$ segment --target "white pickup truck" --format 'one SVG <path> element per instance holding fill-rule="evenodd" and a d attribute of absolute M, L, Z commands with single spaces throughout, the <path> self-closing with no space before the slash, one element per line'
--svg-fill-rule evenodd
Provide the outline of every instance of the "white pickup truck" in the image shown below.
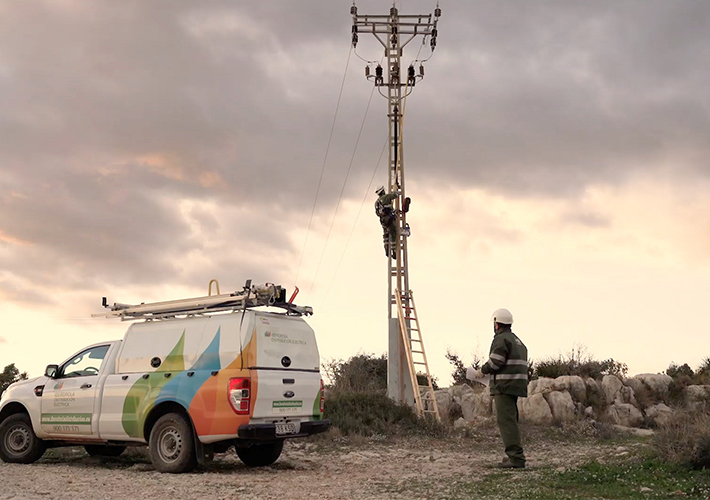
<path fill-rule="evenodd" d="M 313 330 L 302 317 L 248 309 L 229 313 L 188 315 L 184 317 L 164 316 L 131 324 L 122 340 L 100 343 L 84 348 L 60 364 L 49 365 L 43 376 L 15 383 L 2 396 L 0 403 L 0 457 L 4 462 L 31 463 L 40 458 L 47 447 L 82 444 L 90 455 L 118 456 L 130 445 L 148 445 L 152 462 L 158 471 L 177 473 L 188 471 L 217 452 L 223 452 L 233 445 L 241 461 L 250 466 L 269 465 L 279 458 L 285 439 L 306 436 L 327 430 L 331 423 L 323 418 L 323 383 L 319 372 L 320 360 Z"/>

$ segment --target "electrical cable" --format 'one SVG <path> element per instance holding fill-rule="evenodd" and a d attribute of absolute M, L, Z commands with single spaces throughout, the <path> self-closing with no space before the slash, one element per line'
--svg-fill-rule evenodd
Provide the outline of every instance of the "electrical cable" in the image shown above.
<path fill-rule="evenodd" d="M 316 281 L 330 238 L 336 217 L 342 202 L 345 188 L 351 171 L 367 117 L 371 104 L 374 93 L 375 87 L 373 86 L 366 108 L 360 128 L 357 137 L 353 151 L 346 174 L 345 178 L 342 185 L 335 211 L 332 218 L 324 246 L 311 285 L 311 290 Z"/>
<path fill-rule="evenodd" d="M 305 239 L 300 258 L 298 268 L 294 282 L 294 286 L 297 284 L 301 269 L 313 220 L 325 169 L 334 131 L 344 87 L 350 60 L 353 49 L 352 45 L 350 45 L 344 73 L 339 93 L 332 125 L 321 170 L 315 197 Z"/>
<path fill-rule="evenodd" d="M 339 260 L 328 287 L 326 294 L 326 296 L 330 296 L 330 291 L 337 275 L 350 242 L 353 235 L 363 209 L 368 197 L 370 194 L 372 185 L 380 166 L 382 158 L 389 142 L 389 138 L 387 138 L 383 147 L 367 188 L 366 189 L 358 213 L 351 229 L 347 240 L 342 252 Z"/>

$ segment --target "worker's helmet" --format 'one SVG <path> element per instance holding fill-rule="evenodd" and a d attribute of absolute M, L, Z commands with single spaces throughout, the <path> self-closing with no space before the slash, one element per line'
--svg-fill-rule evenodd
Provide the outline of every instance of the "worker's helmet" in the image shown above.
<path fill-rule="evenodd" d="M 381 186 L 377 188 L 376 193 L 377 194 L 380 196 L 384 195 L 386 191 L 385 190 L 384 186 Z"/>
<path fill-rule="evenodd" d="M 491 317 L 491 321 L 503 324 L 513 325 L 513 317 L 511 312 L 505 308 L 501 308 L 494 311 Z"/>

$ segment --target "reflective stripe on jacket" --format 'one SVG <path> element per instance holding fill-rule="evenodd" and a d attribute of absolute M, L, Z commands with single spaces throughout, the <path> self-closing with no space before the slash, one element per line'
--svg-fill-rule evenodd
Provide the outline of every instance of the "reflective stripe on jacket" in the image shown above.
<path fill-rule="evenodd" d="M 491 395 L 500 394 L 506 394 L 521 397 L 527 397 L 528 372 L 527 349 L 523 343 L 511 330 L 503 325 L 501 329 L 495 335 L 491 345 L 489 359 L 481 368 L 482 373 L 491 375 L 490 391 Z"/>

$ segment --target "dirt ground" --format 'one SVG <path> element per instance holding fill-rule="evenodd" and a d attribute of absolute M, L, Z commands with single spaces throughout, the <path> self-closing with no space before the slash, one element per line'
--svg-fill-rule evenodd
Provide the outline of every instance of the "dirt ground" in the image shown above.
<path fill-rule="evenodd" d="M 450 498 L 450 489 L 459 481 L 475 481 L 498 471 L 490 466 L 502 457 L 500 442 L 492 431 L 483 433 L 443 439 L 421 438 L 390 440 L 337 438 L 288 442 L 281 457 L 273 466 L 262 468 L 246 468 L 232 451 L 215 457 L 215 461 L 193 473 L 178 475 L 161 474 L 154 470 L 142 448 L 130 450 L 117 459 L 90 458 L 81 448 L 52 449 L 37 463 L 29 465 L 0 464 L 0 500 L 51 499 L 200 499 L 356 499 L 418 499 Z M 508 473 L 531 475 L 544 468 L 560 469 L 596 459 L 629 453 L 627 449 L 614 442 L 600 444 L 591 440 L 558 439 L 548 438 L 529 438 L 525 444 L 529 470 Z"/>

